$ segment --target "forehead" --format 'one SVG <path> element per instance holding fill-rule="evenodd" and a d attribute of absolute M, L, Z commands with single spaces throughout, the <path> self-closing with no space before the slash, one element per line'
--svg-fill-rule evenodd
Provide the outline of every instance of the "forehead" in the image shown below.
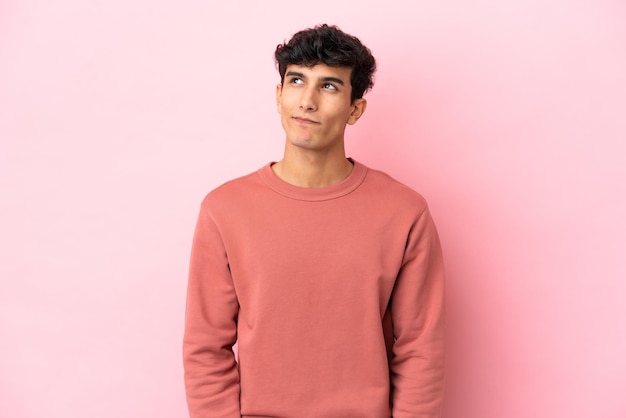
<path fill-rule="evenodd" d="M 352 71 L 352 67 L 332 67 L 321 63 L 311 66 L 291 64 L 286 67 L 286 75 L 290 72 L 295 72 L 301 74 L 305 77 L 322 79 L 327 78 L 339 78 L 347 85 L 349 85 Z"/>

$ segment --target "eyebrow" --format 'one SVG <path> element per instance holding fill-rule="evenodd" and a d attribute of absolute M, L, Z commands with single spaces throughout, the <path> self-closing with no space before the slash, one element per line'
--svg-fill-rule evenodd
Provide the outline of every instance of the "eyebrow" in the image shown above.
<path fill-rule="evenodd" d="M 333 82 L 343 86 L 345 85 L 344 81 L 336 77 L 326 76 L 328 77 L 321 77 L 319 80 L 323 82 Z M 302 73 L 294 71 L 288 71 L 285 76 L 290 76 L 302 78 L 306 78 L 306 76 Z"/>

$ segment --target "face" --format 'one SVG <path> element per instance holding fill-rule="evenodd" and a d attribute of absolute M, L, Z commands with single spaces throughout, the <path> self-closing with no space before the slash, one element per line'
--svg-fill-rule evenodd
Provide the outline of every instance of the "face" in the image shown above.
<path fill-rule="evenodd" d="M 324 151 L 343 150 L 344 144 L 344 132 L 347 124 L 355 124 L 364 111 L 366 106 L 366 99 L 357 99 L 351 103 L 351 68 L 341 67 L 331 67 L 321 64 L 310 67 L 295 65 L 289 65 L 286 70 L 283 85 L 278 85 L 276 94 L 277 106 L 287 138 L 287 146 L 293 146 L 315 151 Z"/>

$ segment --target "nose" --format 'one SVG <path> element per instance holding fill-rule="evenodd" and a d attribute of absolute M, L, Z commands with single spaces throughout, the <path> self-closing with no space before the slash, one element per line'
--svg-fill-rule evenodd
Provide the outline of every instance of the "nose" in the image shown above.
<path fill-rule="evenodd" d="M 300 100 L 300 109 L 304 111 L 315 111 L 317 108 L 317 90 L 313 86 L 303 89 L 302 94 Z"/>

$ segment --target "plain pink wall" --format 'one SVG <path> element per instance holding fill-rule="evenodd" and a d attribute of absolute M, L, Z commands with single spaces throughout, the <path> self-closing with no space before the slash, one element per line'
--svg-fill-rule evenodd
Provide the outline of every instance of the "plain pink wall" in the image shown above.
<path fill-rule="evenodd" d="M 384 170 L 422 192 L 429 201 L 439 227 L 447 257 L 450 350 L 445 418 L 623 418 L 626 414 L 626 302 L 626 244 L 626 7 L 623 1 L 492 0 L 476 1 L 370 1 L 262 2 L 158 1 L 6 0 L 0 3 L 0 281 L 0 416 L 10 418 L 163 418 L 186 416 L 180 355 L 189 244 L 200 200 L 211 188 L 282 156 L 283 135 L 274 106 L 275 72 L 272 59 L 274 46 L 301 28 L 327 21 L 361 37 L 379 59 L 379 72 L 365 117 L 347 133 L 350 156 Z"/>

